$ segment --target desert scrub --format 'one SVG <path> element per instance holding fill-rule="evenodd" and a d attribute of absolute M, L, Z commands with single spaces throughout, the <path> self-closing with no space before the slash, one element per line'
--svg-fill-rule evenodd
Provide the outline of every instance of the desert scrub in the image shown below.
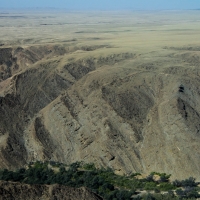
<path fill-rule="evenodd" d="M 67 166 L 63 164 L 51 162 L 43 162 L 37 161 L 37 162 L 29 164 L 27 168 L 22 168 L 15 171 L 10 171 L 6 169 L 0 171 L 0 180 L 20 182 L 30 184 L 57 184 L 69 186 L 74 187 L 87 187 L 92 191 L 100 195 L 107 200 L 120 199 L 122 200 L 135 199 L 188 199 L 195 198 L 199 197 L 197 184 L 194 178 L 190 178 L 182 181 L 174 181 L 173 183 L 169 182 L 170 175 L 156 173 L 152 173 L 145 178 L 141 179 L 137 179 L 137 175 L 133 174 L 129 176 L 123 175 L 125 176 L 116 175 L 111 168 L 96 168 L 92 162 L 88 164 L 80 162 L 72 163 L 71 165 Z M 157 180 L 154 179 L 154 175 L 164 177 L 161 182 L 161 178 Z M 160 191 L 169 191 L 169 193 L 164 194 L 160 194 Z M 141 195 L 139 191 L 147 191 L 146 194 Z M 147 192 L 156 192 L 155 195 Z M 176 189 L 176 192 L 172 191 Z M 54 169 L 57 167 L 57 170 Z"/>

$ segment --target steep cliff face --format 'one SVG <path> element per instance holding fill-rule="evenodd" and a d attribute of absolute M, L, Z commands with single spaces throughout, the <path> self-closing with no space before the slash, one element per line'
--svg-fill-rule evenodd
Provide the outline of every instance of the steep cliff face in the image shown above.
<path fill-rule="evenodd" d="M 35 200 L 42 200 L 40 199 L 47 200 L 59 199 L 68 200 L 75 200 L 79 199 L 84 200 L 101 200 L 103 199 L 99 196 L 89 191 L 88 189 L 84 188 L 72 188 L 64 186 L 58 185 L 49 185 L 51 186 L 45 185 L 30 185 L 18 183 L 2 181 L 0 183 L 0 199 L 3 200 L 9 200 L 13 199 L 28 200 L 26 199 Z"/>
<path fill-rule="evenodd" d="M 78 161 L 93 162 L 100 166 L 108 166 L 114 168 L 119 173 L 126 173 L 139 172 L 148 173 L 155 171 L 173 174 L 173 178 L 185 178 L 193 176 L 200 180 L 199 168 L 200 164 L 199 153 L 200 105 L 199 100 L 200 96 L 199 83 L 199 66 L 196 60 L 199 55 L 196 51 L 185 50 L 190 59 L 187 59 L 179 49 L 169 48 L 160 56 L 152 57 L 156 54 L 139 54 L 135 52 L 122 52 L 113 48 L 112 50 L 104 47 L 87 48 L 80 51 L 73 51 L 69 54 L 66 50 L 59 53 L 60 57 L 45 57 L 46 52 L 42 53 L 40 57 L 35 58 L 31 65 L 7 79 L 0 82 L 0 157 L 1 161 L 0 167 L 16 168 L 22 166 L 31 161 L 42 160 L 52 160 L 67 163 Z M 192 58 L 195 53 L 195 59 Z"/>

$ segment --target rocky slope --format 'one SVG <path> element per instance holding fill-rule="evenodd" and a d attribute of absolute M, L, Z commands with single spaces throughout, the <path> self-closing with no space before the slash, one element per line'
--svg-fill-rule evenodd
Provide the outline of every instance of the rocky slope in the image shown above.
<path fill-rule="evenodd" d="M 101 200 L 102 198 L 95 194 L 84 188 L 71 188 L 66 186 L 56 185 L 49 185 L 51 186 L 45 185 L 30 185 L 18 183 L 2 181 L 0 183 L 0 199 L 3 200 L 9 200 L 13 199 L 28 200 L 26 199 L 35 200 L 42 200 L 40 199 L 47 200 L 59 199 L 68 200 L 75 200 L 79 199 L 84 200 Z"/>
<path fill-rule="evenodd" d="M 1 48 L 2 56 L 0 64 L 2 68 L 0 87 L 0 168 L 12 168 L 12 169 L 23 166 L 31 161 L 42 160 L 52 160 L 67 163 L 78 161 L 93 162 L 100 166 L 108 166 L 114 168 L 117 173 L 128 173 L 137 172 L 148 173 L 155 171 L 173 174 L 173 178 L 181 179 L 193 176 L 200 180 L 200 167 L 199 149 L 200 139 L 199 135 L 200 125 L 200 112 L 199 63 L 200 57 L 199 50 L 187 48 L 178 49 L 170 47 L 165 47 L 160 51 L 141 54 L 133 50 L 129 51 L 103 46 L 72 47 L 70 51 L 58 44 L 53 47 L 46 46 L 28 47 L 26 51 L 21 46 L 14 49 Z"/>

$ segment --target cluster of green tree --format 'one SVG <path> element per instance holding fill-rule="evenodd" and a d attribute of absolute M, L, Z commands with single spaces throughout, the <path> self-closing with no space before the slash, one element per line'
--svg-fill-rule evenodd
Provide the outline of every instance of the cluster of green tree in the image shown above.
<path fill-rule="evenodd" d="M 122 200 L 135 199 L 139 200 L 144 199 L 153 199 L 157 200 L 162 199 L 190 199 L 199 197 L 197 189 L 198 189 L 197 184 L 194 178 L 190 178 L 183 181 L 179 181 L 177 180 L 171 183 L 169 181 L 170 175 L 164 174 L 152 173 L 148 176 L 146 178 L 140 179 L 137 178 L 138 173 L 133 174 L 129 176 L 120 176 L 115 174 L 112 169 L 108 168 L 107 169 L 103 168 L 97 169 L 94 164 L 85 164 L 77 162 L 70 165 L 71 166 L 66 166 L 63 164 L 52 162 L 40 162 L 38 161 L 34 163 L 30 163 L 26 169 L 22 168 L 16 171 L 9 171 L 5 169 L 0 171 L 0 180 L 20 182 L 30 184 L 59 184 L 74 187 L 81 187 L 83 186 L 89 188 L 94 192 L 100 195 L 105 199 L 111 200 L 118 199 Z M 148 190 L 154 191 L 154 194 L 148 194 L 141 196 L 138 192 L 144 190 L 150 191 Z M 159 175 L 159 180 L 154 180 L 154 175 Z M 169 191 L 165 194 L 160 194 L 160 191 Z M 173 189 L 176 192 L 172 192 Z M 57 170 L 54 168 L 57 167 Z"/>

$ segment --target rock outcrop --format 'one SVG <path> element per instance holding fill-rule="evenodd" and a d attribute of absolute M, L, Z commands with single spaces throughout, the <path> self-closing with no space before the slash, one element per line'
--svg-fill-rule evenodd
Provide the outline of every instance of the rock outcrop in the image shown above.
<path fill-rule="evenodd" d="M 19 183 L 3 181 L 0 181 L 0 199 L 3 200 L 19 200 L 17 199 L 24 200 L 28 200 L 26 199 L 35 200 L 42 200 L 40 199 L 47 200 L 61 199 L 64 200 L 79 200 L 77 199 L 86 200 L 102 200 L 102 198 L 85 188 L 71 188 L 66 186 L 56 185 L 30 185 Z"/>

